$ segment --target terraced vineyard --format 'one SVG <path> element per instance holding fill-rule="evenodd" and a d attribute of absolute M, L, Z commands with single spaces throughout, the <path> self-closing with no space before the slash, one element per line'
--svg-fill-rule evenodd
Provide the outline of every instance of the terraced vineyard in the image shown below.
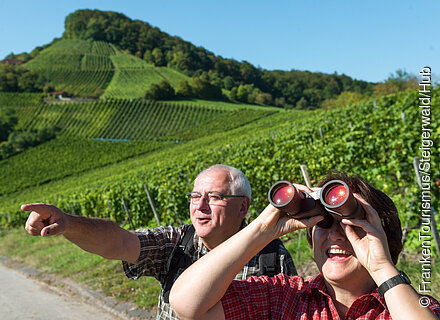
<path fill-rule="evenodd" d="M 60 179 L 92 169 L 100 167 L 142 154 L 149 153 L 159 149 L 164 149 L 174 143 L 170 142 L 155 141 L 147 142 L 98 141 L 95 140 L 73 137 L 59 137 L 25 152 L 0 162 L 0 178 L 2 182 L 0 185 L 0 195 L 18 191 L 32 186 L 39 185 L 55 180 Z M 16 175 L 11 175 L 12 172 L 20 173 Z"/>
<path fill-rule="evenodd" d="M 74 41 L 70 41 L 60 40 L 52 46 L 42 51 L 37 57 L 25 65 L 29 68 L 45 76 L 46 81 L 55 85 L 56 90 L 62 90 L 76 96 L 88 96 L 97 95 L 107 87 L 113 76 L 114 72 L 114 66 L 109 56 L 116 54 L 116 49 L 110 44 L 103 42 L 91 42 L 82 40 Z"/>
<path fill-rule="evenodd" d="M 69 212 L 72 206 L 77 213 L 109 217 L 121 222 L 125 217 L 120 198 L 125 198 L 133 215 L 136 226 L 154 226 L 155 222 L 143 189 L 143 184 L 147 182 L 154 197 L 163 222 L 169 224 L 177 223 L 176 212 L 183 219 L 187 218 L 187 203 L 185 197 L 197 172 L 214 163 L 225 163 L 241 168 L 249 178 L 253 189 L 254 202 L 251 211 L 254 216 L 267 204 L 267 190 L 274 181 L 282 179 L 301 182 L 300 164 L 306 164 L 314 182 L 333 169 L 359 174 L 392 196 L 402 215 L 402 221 L 406 221 L 407 208 L 412 200 L 417 201 L 418 188 L 416 184 L 412 164 L 413 157 L 419 154 L 420 117 L 417 92 L 389 96 L 377 101 L 375 109 L 373 101 L 339 110 L 313 112 L 285 112 L 273 114 L 226 132 L 215 132 L 210 135 L 201 135 L 196 140 L 98 169 L 47 184 L 43 187 L 29 189 L 0 198 L 4 223 L 23 223 L 21 214 L 14 214 L 18 203 L 33 201 L 49 201 L 62 207 Z M 433 176 L 440 176 L 440 170 L 438 166 L 439 150 L 432 150 Z M 439 100 L 434 98 L 431 106 L 437 113 L 440 108 Z M 432 119 L 432 128 L 439 128 L 439 119 Z M 440 133 L 437 129 L 433 134 L 433 140 L 438 140 Z M 439 200 L 437 196 L 432 203 L 437 204 Z"/>
<path fill-rule="evenodd" d="M 79 103 L 47 104 L 43 103 L 28 105 L 17 108 L 17 113 L 19 117 L 19 128 L 40 129 L 46 127 L 58 127 L 62 135 L 73 136 L 78 136 L 86 138 L 120 139 L 137 140 L 162 139 L 181 130 L 196 126 L 224 112 L 221 108 L 202 107 L 153 101 L 121 99 L 115 99 L 108 101 L 98 101 L 91 103 Z"/>
<path fill-rule="evenodd" d="M 112 98 L 134 99 L 143 97 L 146 91 L 151 85 L 164 80 L 169 82 L 172 86 L 177 87 L 179 81 L 188 77 L 177 71 L 164 67 L 157 68 L 141 59 L 121 52 L 110 43 L 98 41 L 72 40 L 60 40 L 44 50 L 35 58 L 26 64 L 28 68 L 37 72 L 45 78 L 47 82 L 53 84 L 56 90 L 62 90 L 71 95 L 81 97 L 100 96 L 105 99 Z"/>
<path fill-rule="evenodd" d="M 102 98 L 142 98 L 147 88 L 153 84 L 166 80 L 155 69 L 155 67 L 146 63 L 146 62 L 135 57 L 120 54 L 112 57 L 112 60 L 115 66 L 115 74 L 105 93 L 102 96 Z"/>

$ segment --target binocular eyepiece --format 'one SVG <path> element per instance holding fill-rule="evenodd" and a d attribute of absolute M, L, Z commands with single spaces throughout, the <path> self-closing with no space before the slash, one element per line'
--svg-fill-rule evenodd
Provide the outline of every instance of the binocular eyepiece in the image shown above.
<path fill-rule="evenodd" d="M 288 181 L 279 181 L 272 185 L 268 193 L 269 202 L 275 207 L 289 215 L 299 219 L 307 218 L 318 215 L 324 216 L 324 219 L 317 224 L 319 227 L 330 227 L 334 219 L 340 219 L 344 218 L 353 219 L 365 219 L 365 213 L 363 208 L 354 197 L 350 191 L 348 186 L 344 181 L 338 180 L 333 180 L 328 182 L 319 190 L 311 193 L 307 193 L 296 188 L 293 184 Z"/>

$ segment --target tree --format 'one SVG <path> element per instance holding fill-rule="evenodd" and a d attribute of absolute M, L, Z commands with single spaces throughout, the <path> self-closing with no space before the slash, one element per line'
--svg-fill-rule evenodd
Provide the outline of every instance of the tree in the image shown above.
<path fill-rule="evenodd" d="M 331 109 L 340 108 L 356 104 L 357 103 L 365 100 L 366 98 L 365 96 L 359 93 L 355 92 L 344 91 L 336 98 L 323 100 L 322 107 L 326 109 Z"/>
<path fill-rule="evenodd" d="M 5 108 L 0 108 L 0 141 L 5 141 L 7 140 L 9 135 L 17 124 L 18 122 L 18 118 L 13 109 Z"/>
<path fill-rule="evenodd" d="M 298 109 L 303 110 L 308 109 L 308 103 L 306 99 L 304 98 L 306 97 L 301 97 L 301 99 L 297 102 L 296 107 Z"/>
<path fill-rule="evenodd" d="M 252 84 L 248 84 L 244 85 L 240 85 L 237 90 L 237 100 L 243 102 L 247 103 L 248 101 L 249 96 L 252 92 L 254 89 L 254 85 Z"/>
<path fill-rule="evenodd" d="M 160 83 L 154 84 L 146 91 L 145 96 L 146 99 L 159 100 L 167 100 L 174 99 L 175 97 L 175 93 L 174 89 L 169 83 L 165 81 L 161 81 Z"/>
<path fill-rule="evenodd" d="M 188 82 L 187 80 L 181 80 L 178 85 L 176 92 L 177 95 L 179 96 L 186 97 L 190 97 L 194 96 L 192 88 Z"/>
<path fill-rule="evenodd" d="M 162 49 L 156 48 L 152 51 L 152 54 L 155 67 L 156 66 L 165 66 L 166 64 L 165 56 L 164 55 L 161 50 Z"/>
<path fill-rule="evenodd" d="M 308 109 L 312 109 L 320 107 L 322 99 L 321 96 L 321 92 L 323 91 L 313 88 L 308 88 L 310 89 L 305 89 L 303 92 L 304 96 L 308 103 Z"/>
<path fill-rule="evenodd" d="M 255 99 L 255 103 L 259 105 L 272 105 L 273 101 L 272 95 L 268 93 L 260 92 L 262 93 L 257 94 L 256 98 Z"/>
<path fill-rule="evenodd" d="M 223 88 L 225 88 L 227 90 L 231 90 L 235 85 L 233 78 L 230 76 L 226 76 L 223 80 Z"/>
<path fill-rule="evenodd" d="M 189 84 L 191 85 L 193 95 L 196 97 L 204 99 L 221 99 L 222 97 L 222 93 L 221 88 L 218 87 L 212 84 L 208 81 L 200 77 L 196 77 L 191 79 Z"/>
<path fill-rule="evenodd" d="M 37 84 L 39 77 L 37 73 L 33 71 L 27 71 L 22 74 L 18 79 L 18 86 L 21 91 L 28 92 L 33 92 L 38 91 Z"/>
<path fill-rule="evenodd" d="M 413 89 L 418 87 L 418 82 L 415 76 L 408 73 L 405 70 L 399 69 L 394 73 L 391 73 L 389 77 L 382 83 L 378 83 L 373 87 L 374 94 L 378 97 L 386 95 L 393 93 L 404 91 L 409 89 Z"/>

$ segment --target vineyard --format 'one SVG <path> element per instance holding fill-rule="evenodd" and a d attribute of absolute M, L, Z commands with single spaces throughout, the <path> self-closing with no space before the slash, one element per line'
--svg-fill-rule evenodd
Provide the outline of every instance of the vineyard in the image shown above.
<path fill-rule="evenodd" d="M 85 103 L 45 104 L 41 94 L 18 94 L 0 93 L 0 105 L 14 109 L 19 119 L 18 130 L 36 130 L 44 128 L 58 128 L 58 138 L 11 158 L 2 161 L 0 165 L 0 195 L 9 194 L 30 187 L 39 185 L 113 163 L 142 154 L 150 153 L 155 150 L 163 150 L 183 141 L 196 140 L 199 136 L 231 130 L 276 112 L 272 110 L 232 109 L 225 104 L 218 104 L 214 106 L 190 105 L 183 103 L 161 102 L 123 99 Z M 10 174 L 18 171 L 20 175 Z"/>
<path fill-rule="evenodd" d="M 60 134 L 70 136 L 78 136 L 86 138 L 120 139 L 137 140 L 160 139 L 184 129 L 195 126 L 208 120 L 223 112 L 222 109 L 207 107 L 200 107 L 184 104 L 177 104 L 154 101 L 119 99 L 114 99 L 107 101 L 98 101 L 91 103 L 78 103 L 48 104 L 42 103 L 18 107 L 16 111 L 19 118 L 19 128 L 34 129 L 40 129 L 46 127 L 55 127 L 59 129 Z"/>
<path fill-rule="evenodd" d="M 0 171 L 0 178 L 2 182 L 0 186 L 0 195 L 11 193 L 33 186 L 41 185 L 49 181 L 60 179 L 92 169 L 97 168 L 129 158 L 141 154 L 152 152 L 158 149 L 163 149 L 173 143 L 159 142 L 129 142 L 99 141 L 74 137 L 60 137 L 20 154 L 13 158 L 7 159 L 1 162 Z M 12 172 L 19 172 L 19 175 L 11 175 Z"/>
<path fill-rule="evenodd" d="M 273 113 L 229 131 L 213 130 L 213 134 L 199 135 L 197 139 L 93 170 L 61 180 L 51 182 L 39 187 L 32 187 L 0 198 L 2 213 L 2 224 L 14 225 L 23 223 L 23 216 L 16 211 L 18 204 L 33 201 L 47 201 L 62 207 L 65 211 L 95 216 L 108 217 L 122 223 L 126 218 L 121 199 L 125 199 L 136 226 L 156 226 L 155 221 L 143 188 L 144 183 L 148 185 L 164 224 L 179 224 L 179 219 L 188 220 L 188 213 L 185 193 L 189 191 L 196 174 L 204 168 L 215 163 L 224 163 L 238 167 L 249 177 L 253 190 L 252 217 L 259 213 L 267 204 L 267 190 L 275 180 L 285 179 L 296 182 L 303 182 L 299 167 L 306 164 L 314 183 L 332 169 L 359 174 L 392 197 L 398 207 L 403 223 L 411 201 L 418 201 L 418 190 L 412 165 L 413 158 L 419 154 L 420 138 L 420 117 L 417 91 L 388 96 L 378 100 L 330 111 L 304 112 L 294 111 Z M 432 150 L 432 176 L 439 176 L 440 170 L 438 166 L 439 148 Z M 436 97 L 432 102 L 432 108 L 438 112 L 440 105 Z M 420 217 L 414 212 L 409 224 L 415 224 Z M 433 140 L 438 141 L 440 133 L 436 128 L 433 132 Z M 439 128 L 439 119 L 432 118 L 432 127 Z M 439 195 L 434 193 L 433 205 L 438 207 Z M 217 122 L 220 129 L 226 122 Z M 198 135 L 195 128 L 191 135 Z"/>
<path fill-rule="evenodd" d="M 176 88 L 180 80 L 188 79 L 188 77 L 177 71 L 164 67 L 155 67 L 141 59 L 121 52 L 110 43 L 99 41 L 71 40 L 60 40 L 41 52 L 38 56 L 27 63 L 26 67 L 37 72 L 44 77 L 46 82 L 52 84 L 56 90 L 62 90 L 73 96 L 84 97 L 101 97 L 105 99 L 115 98 L 130 99 L 142 98 L 147 90 L 151 85 L 164 80 Z"/>

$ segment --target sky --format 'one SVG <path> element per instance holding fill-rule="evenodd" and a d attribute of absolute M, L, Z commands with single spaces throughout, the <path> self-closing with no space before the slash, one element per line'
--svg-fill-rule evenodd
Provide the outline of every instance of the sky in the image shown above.
<path fill-rule="evenodd" d="M 140 1 L 128 0 L 121 1 L 109 0 L 77 0 L 73 1 L 59 0 L 30 0 L 12 1 L 0 0 L 0 60 L 10 53 L 30 52 L 34 48 L 48 43 L 57 37 L 61 37 L 64 30 L 64 20 L 67 15 L 79 9 L 95 9 L 120 12 L 132 19 L 145 21 L 169 34 L 183 39 L 223 57 L 247 62 L 267 70 L 298 70 L 327 73 L 345 74 L 355 79 L 376 82 L 384 81 L 399 69 L 417 75 L 425 65 L 430 67 L 435 81 L 440 81 L 440 0 L 415 1 L 403 0 L 360 1 L 346 0 L 289 0 L 270 1 L 252 0 L 225 0 L 219 1 L 197 0 L 144 0 Z"/>

